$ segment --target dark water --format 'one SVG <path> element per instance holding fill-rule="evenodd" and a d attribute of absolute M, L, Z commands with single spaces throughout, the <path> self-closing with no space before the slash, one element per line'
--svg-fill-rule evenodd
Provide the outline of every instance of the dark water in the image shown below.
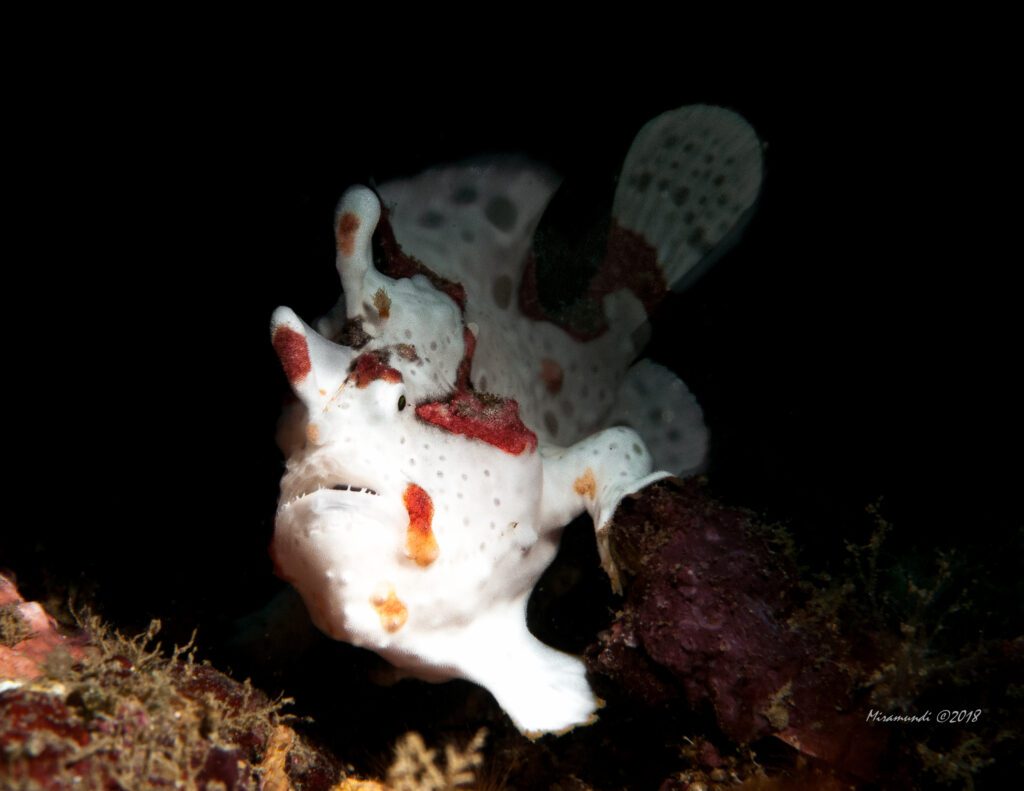
<path fill-rule="evenodd" d="M 272 308 L 285 303 L 307 318 L 323 313 L 337 298 L 331 225 L 337 195 L 352 181 L 383 180 L 438 162 L 494 152 L 519 151 L 570 174 L 611 168 L 644 120 L 674 106 L 701 101 L 729 105 L 747 117 L 766 144 L 766 178 L 760 205 L 743 241 L 698 283 L 662 306 L 649 353 L 681 374 L 701 402 L 712 432 L 710 486 L 718 497 L 788 523 L 810 563 L 828 567 L 841 557 L 843 540 L 864 541 L 872 528 L 864 507 L 878 501 L 893 524 L 892 552 L 912 557 L 939 547 L 956 548 L 979 573 L 1007 586 L 1003 626 L 1018 608 L 1021 547 L 1017 498 L 1020 477 L 1020 331 L 1010 255 L 990 247 L 988 192 L 974 180 L 974 157 L 962 158 L 969 122 L 948 114 L 943 96 L 907 96 L 880 83 L 871 91 L 693 90 L 611 98 L 600 90 L 472 104 L 455 98 L 401 105 L 377 96 L 198 92 L 193 98 L 127 110 L 115 101 L 71 147 L 66 170 L 47 171 L 35 202 L 40 214 L 39 242 L 49 283 L 35 295 L 36 320 L 63 336 L 57 370 L 14 386 L 24 401 L 16 418 L 32 425 L 28 474 L 38 508 L 32 517 L 6 523 L 0 534 L 0 565 L 15 569 L 28 595 L 75 583 L 90 589 L 100 610 L 129 629 L 159 615 L 170 637 L 184 640 L 195 625 L 217 659 L 232 619 L 262 605 L 278 588 L 266 556 L 281 465 L 272 437 L 285 386 L 266 331 Z M 37 359 L 27 330 L 17 352 Z M 239 673 L 267 675 L 256 662 Z"/>

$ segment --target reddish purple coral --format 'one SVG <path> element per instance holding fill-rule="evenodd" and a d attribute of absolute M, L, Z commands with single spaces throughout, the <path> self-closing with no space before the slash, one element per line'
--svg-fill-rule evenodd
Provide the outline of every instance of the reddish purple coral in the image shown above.
<path fill-rule="evenodd" d="M 54 652 L 61 652 L 74 659 L 82 659 L 84 639 L 79 635 L 65 635 L 59 630 L 55 620 L 36 602 L 25 602 L 14 583 L 0 573 L 0 679 L 30 681 L 43 675 L 46 664 Z"/>
<path fill-rule="evenodd" d="M 805 753 L 861 776 L 870 776 L 886 736 L 863 725 L 863 717 L 855 714 L 853 677 L 838 658 L 848 656 L 844 647 L 824 635 L 807 633 L 791 618 L 798 609 L 796 574 L 789 560 L 760 539 L 748 514 L 710 501 L 698 483 L 669 480 L 650 486 L 641 497 L 624 501 L 616 515 L 611 541 L 612 553 L 630 581 L 625 604 L 612 626 L 588 652 L 588 668 L 652 705 L 682 696 L 694 710 L 710 706 L 722 731 L 734 741 L 748 742 L 771 733 Z"/>
<path fill-rule="evenodd" d="M 62 789 L 89 788 L 291 788 L 327 789 L 335 786 L 343 772 L 338 762 L 323 750 L 313 747 L 289 727 L 279 713 L 280 706 L 247 683 L 242 685 L 180 650 L 167 658 L 145 644 L 157 632 L 154 625 L 144 638 L 129 640 L 109 631 L 93 618 L 75 637 L 64 637 L 38 604 L 24 602 L 12 584 L 0 574 L 0 679 L 5 682 L 0 692 L 0 787 Z"/>

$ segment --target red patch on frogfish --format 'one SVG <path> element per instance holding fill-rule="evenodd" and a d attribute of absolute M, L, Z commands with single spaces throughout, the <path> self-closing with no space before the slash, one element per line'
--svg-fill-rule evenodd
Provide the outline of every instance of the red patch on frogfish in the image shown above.
<path fill-rule="evenodd" d="M 355 235 L 360 226 L 360 220 L 358 216 L 350 212 L 346 212 L 339 220 L 337 232 L 337 248 L 344 256 L 352 256 L 355 250 Z"/>
<path fill-rule="evenodd" d="M 558 394 L 562 388 L 564 376 L 562 367 L 556 360 L 549 358 L 544 358 L 541 362 L 541 378 L 550 394 Z"/>
<path fill-rule="evenodd" d="M 382 255 L 376 263 L 377 270 L 393 279 L 408 278 L 418 274 L 424 275 L 435 288 L 447 295 L 464 311 L 466 302 L 465 288 L 460 284 L 440 276 L 416 258 L 405 253 L 396 239 L 385 208 L 382 212 L 375 231 L 374 240 L 377 244 Z"/>
<path fill-rule="evenodd" d="M 388 365 L 388 354 L 381 352 L 368 352 L 358 356 L 352 364 L 347 381 L 353 381 L 358 388 L 364 388 L 374 381 L 381 380 L 391 383 L 398 383 L 403 381 L 401 373 L 394 368 Z"/>
<path fill-rule="evenodd" d="M 404 491 L 403 500 L 409 516 L 406 545 L 406 554 L 422 567 L 428 566 L 437 558 L 439 551 L 438 545 L 432 529 L 433 505 L 432 500 L 427 492 L 416 484 L 409 484 Z"/>
<path fill-rule="evenodd" d="M 535 255 L 531 251 L 526 259 L 519 291 L 519 309 L 522 314 L 536 321 L 548 321 L 563 329 L 578 341 L 589 341 L 602 335 L 609 327 L 601 303 L 589 304 L 589 295 L 582 296 L 576 305 L 583 303 L 583 310 L 573 311 L 549 311 L 541 301 L 537 282 L 536 261 Z"/>
<path fill-rule="evenodd" d="M 464 355 L 458 367 L 456 377 L 456 389 L 461 390 L 467 390 L 470 386 L 470 374 L 473 356 L 475 352 L 476 342 L 476 337 L 469 329 L 464 327 Z"/>
<path fill-rule="evenodd" d="M 272 344 L 281 361 L 285 373 L 290 382 L 295 383 L 301 382 L 311 370 L 311 363 L 307 344 L 303 335 L 287 326 L 280 326 L 273 332 Z"/>
<path fill-rule="evenodd" d="M 658 264 L 657 251 L 641 234 L 623 227 L 613 221 L 610 227 L 606 254 L 600 268 L 591 283 L 588 293 L 591 298 L 598 300 L 618 289 L 627 287 L 642 301 L 649 316 L 668 290 L 662 268 Z"/>
<path fill-rule="evenodd" d="M 519 293 L 519 306 L 522 313 L 532 319 L 553 322 L 578 340 L 587 341 L 602 335 L 608 328 L 602 300 L 606 295 L 623 288 L 629 288 L 644 306 L 649 316 L 668 290 L 663 271 L 658 262 L 656 249 L 641 235 L 613 221 L 610 226 L 605 256 L 593 277 L 585 294 L 569 309 L 557 313 L 547 310 L 541 302 L 537 283 L 536 260 L 532 252 L 527 258 Z"/>
<path fill-rule="evenodd" d="M 537 446 L 537 436 L 523 424 L 519 416 L 518 405 L 515 400 L 460 389 L 449 400 L 422 404 L 416 407 L 417 416 L 427 422 L 449 431 L 486 442 L 514 455 L 535 450 Z"/>

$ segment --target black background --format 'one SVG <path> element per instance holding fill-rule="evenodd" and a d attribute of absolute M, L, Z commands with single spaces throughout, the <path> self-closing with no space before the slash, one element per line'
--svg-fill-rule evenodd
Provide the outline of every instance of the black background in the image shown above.
<path fill-rule="evenodd" d="M 644 120 L 683 103 L 704 102 L 730 106 L 748 118 L 766 144 L 766 177 L 759 210 L 740 246 L 658 315 L 652 354 L 678 371 L 700 399 L 713 434 L 709 481 L 715 495 L 788 524 L 812 562 L 832 563 L 845 540 L 863 541 L 872 527 L 863 509 L 879 499 L 895 527 L 894 547 L 925 553 L 939 546 L 958 547 L 984 564 L 1001 556 L 1000 575 L 1019 566 L 1019 292 L 1013 280 L 1020 253 L 994 242 L 1009 213 L 997 187 L 1009 148 L 997 134 L 999 115 L 966 87 L 909 74 L 717 85 L 680 76 L 673 87 L 581 74 L 469 90 L 453 76 L 423 75 L 423 91 L 395 93 L 386 76 L 346 77 L 342 65 L 313 88 L 303 75 L 222 71 L 209 79 L 164 77 L 139 87 L 87 80 L 35 101 L 38 111 L 11 123 L 22 142 L 12 154 L 23 246 L 12 248 L 8 271 L 33 283 L 7 292 L 14 309 L 27 315 L 10 332 L 10 496 L 15 504 L 0 530 L 0 564 L 14 570 L 30 596 L 55 583 L 87 586 L 101 610 L 128 627 L 160 615 L 176 637 L 198 624 L 210 636 L 232 618 L 260 606 L 277 588 L 266 554 L 282 463 L 272 437 L 286 387 L 268 340 L 269 313 L 284 303 L 308 319 L 321 314 L 338 296 L 331 225 L 334 203 L 349 183 L 406 174 L 433 163 L 493 152 L 518 151 L 570 173 L 621 154 Z"/>

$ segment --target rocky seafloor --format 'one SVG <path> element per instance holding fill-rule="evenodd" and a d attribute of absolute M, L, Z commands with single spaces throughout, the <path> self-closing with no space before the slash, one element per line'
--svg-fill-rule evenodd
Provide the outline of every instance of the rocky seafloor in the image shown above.
<path fill-rule="evenodd" d="M 950 650 L 944 628 L 956 632 L 981 615 L 978 606 L 948 595 L 959 574 L 948 559 L 936 558 L 928 578 L 913 578 L 881 558 L 889 525 L 876 514 L 877 528 L 863 546 L 850 547 L 845 576 L 817 579 L 801 568 L 787 532 L 713 500 L 700 481 L 667 480 L 624 502 L 615 518 L 610 547 L 626 584 L 621 599 L 601 590 L 601 576 L 581 569 L 574 554 L 586 554 L 586 526 L 570 528 L 561 557 L 540 582 L 529 612 L 534 630 L 562 647 L 584 652 L 593 685 L 606 703 L 596 724 L 532 741 L 520 736 L 486 692 L 464 681 L 435 685 L 389 679 L 382 661 L 371 654 L 308 634 L 272 645 L 257 615 L 235 625 L 234 658 L 262 675 L 258 683 L 234 678 L 204 661 L 201 635 L 183 646 L 161 648 L 158 622 L 131 639 L 84 610 L 51 605 L 59 621 L 37 604 L 24 602 L 8 576 L 0 590 L 0 778 L 11 788 L 251 788 L 282 789 L 421 788 L 712 789 L 994 787 L 1023 752 L 1017 727 L 1024 637 L 993 634 Z M 937 715 L 953 701 L 971 701 L 964 723 L 873 722 L 868 713 Z M 301 635 L 301 610 L 290 620 Z"/>

